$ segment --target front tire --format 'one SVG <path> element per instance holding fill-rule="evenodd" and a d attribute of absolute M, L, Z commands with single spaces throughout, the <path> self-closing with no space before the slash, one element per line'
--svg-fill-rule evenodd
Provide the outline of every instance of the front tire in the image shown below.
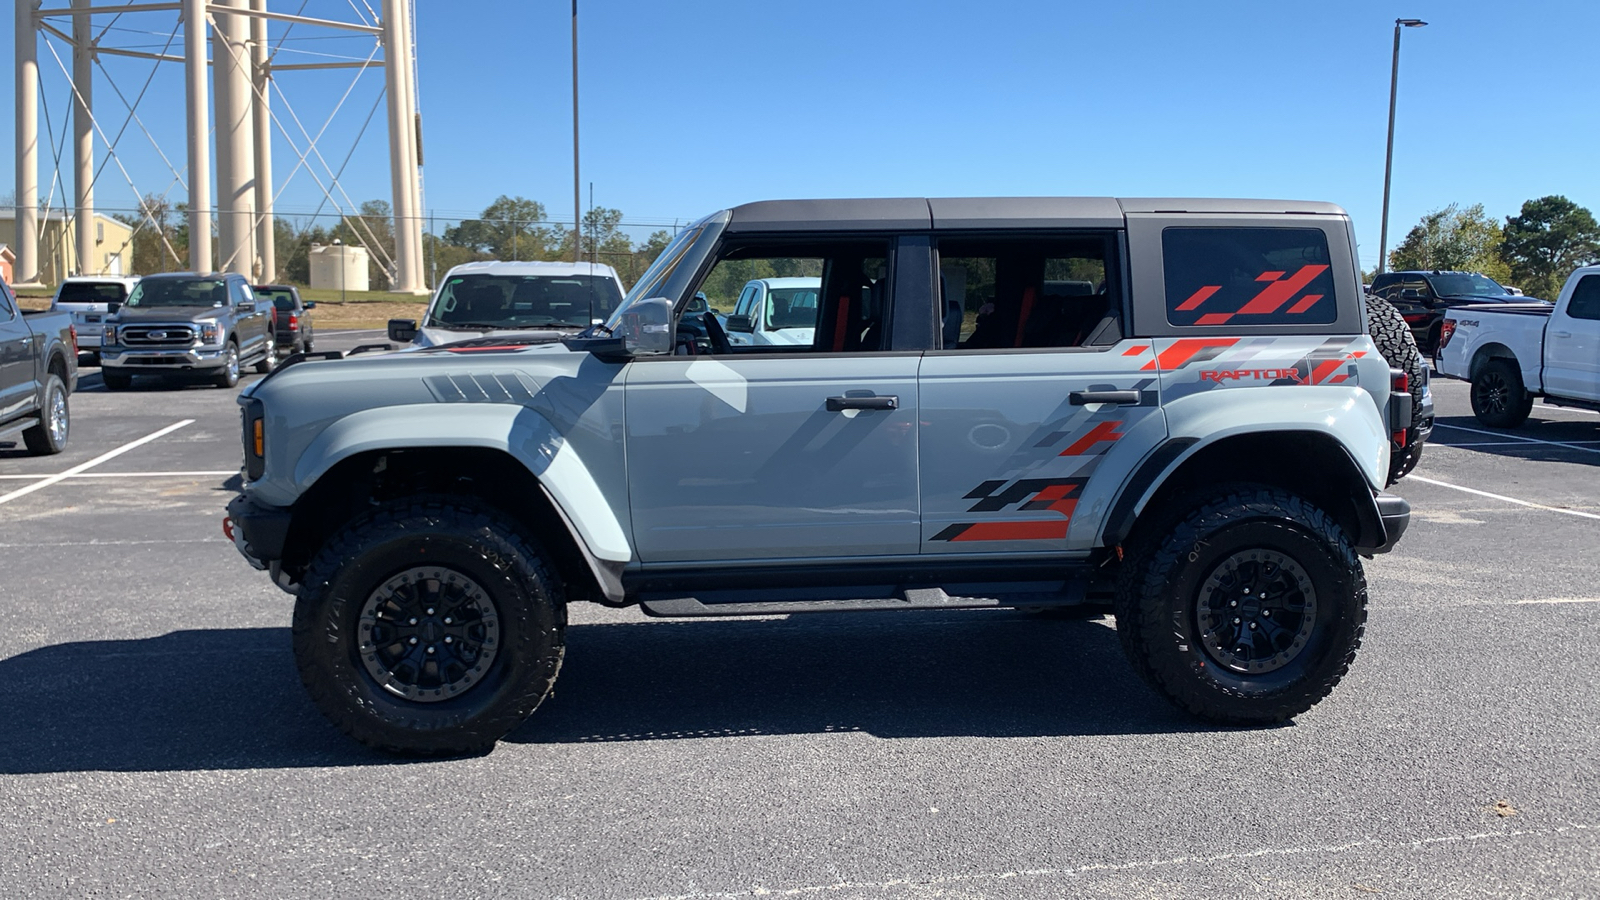
<path fill-rule="evenodd" d="M 317 708 L 342 730 L 362 743 L 393 752 L 423 755 L 449 755 L 484 751 L 527 718 L 550 692 L 563 659 L 566 615 L 562 587 L 542 550 L 522 536 L 513 523 L 500 515 L 442 500 L 407 500 L 381 507 L 344 528 L 322 548 L 307 571 L 294 611 L 293 645 L 300 676 Z"/>
<path fill-rule="evenodd" d="M 61 378 L 53 373 L 47 376 L 40 424 L 26 430 L 22 435 L 26 448 L 31 455 L 54 455 L 63 451 L 67 443 L 70 427 L 70 414 L 66 387 Z"/>
<path fill-rule="evenodd" d="M 237 385 L 240 375 L 240 366 L 238 346 L 230 340 L 226 346 L 223 365 L 214 377 L 213 383 L 217 386 L 223 388 L 231 388 Z"/>
<path fill-rule="evenodd" d="M 1473 378 L 1471 385 L 1471 405 L 1477 419 L 1488 427 L 1504 429 L 1516 428 L 1525 422 L 1532 410 L 1533 398 L 1526 390 L 1518 367 L 1513 361 L 1498 358 L 1487 361 Z"/>
<path fill-rule="evenodd" d="M 1367 595 L 1363 570 L 1349 538 L 1326 513 L 1301 498 L 1278 489 L 1246 485 L 1198 499 L 1191 512 L 1171 526 L 1130 542 L 1132 551 L 1118 578 L 1117 627 L 1126 655 L 1142 678 L 1176 705 L 1201 718 L 1231 726 L 1279 723 L 1306 711 L 1326 696 L 1345 674 L 1359 646 L 1364 627 Z"/>
<path fill-rule="evenodd" d="M 266 340 L 264 355 L 255 365 L 255 371 L 259 374 L 269 374 L 276 365 L 276 341 L 274 336 L 269 335 Z"/>

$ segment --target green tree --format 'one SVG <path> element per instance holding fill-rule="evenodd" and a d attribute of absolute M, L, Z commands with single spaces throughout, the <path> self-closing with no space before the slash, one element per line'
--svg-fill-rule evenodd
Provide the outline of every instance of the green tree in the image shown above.
<path fill-rule="evenodd" d="M 1498 253 L 1503 239 L 1502 230 L 1495 220 L 1485 214 L 1483 204 L 1475 204 L 1464 209 L 1453 203 L 1446 207 L 1427 213 L 1389 256 L 1390 269 L 1451 270 L 1476 271 L 1502 282 L 1509 281 L 1510 270 Z"/>
<path fill-rule="evenodd" d="M 130 268 L 132 273 L 141 274 L 187 269 L 187 228 L 179 229 L 176 221 L 185 218 L 186 207 L 176 207 L 164 198 L 151 194 L 142 198 L 137 211 L 129 213 L 115 213 L 112 217 L 132 227 Z"/>
<path fill-rule="evenodd" d="M 1574 269 L 1600 259 L 1600 226 L 1591 212 L 1560 195 L 1552 195 L 1524 202 L 1519 215 L 1507 218 L 1499 254 L 1509 266 L 1512 278 L 1526 294 L 1554 301 L 1567 275 Z"/>
<path fill-rule="evenodd" d="M 485 208 L 478 219 L 463 220 L 459 225 L 446 227 L 443 238 L 444 242 L 502 260 L 542 260 L 558 257 L 561 238 L 560 229 L 546 226 L 546 210 L 541 203 L 519 196 L 501 195 Z"/>

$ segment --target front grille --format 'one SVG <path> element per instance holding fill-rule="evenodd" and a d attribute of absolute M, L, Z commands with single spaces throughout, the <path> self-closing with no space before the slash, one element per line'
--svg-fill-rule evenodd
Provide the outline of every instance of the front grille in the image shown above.
<path fill-rule="evenodd" d="M 134 348 L 186 347 L 194 343 L 196 332 L 193 326 L 182 324 L 173 325 L 130 325 L 121 327 L 118 332 L 122 343 L 126 346 Z"/>
<path fill-rule="evenodd" d="M 140 357 L 128 356 L 123 363 L 128 366 L 173 366 L 189 364 L 186 356 L 152 356 Z"/>

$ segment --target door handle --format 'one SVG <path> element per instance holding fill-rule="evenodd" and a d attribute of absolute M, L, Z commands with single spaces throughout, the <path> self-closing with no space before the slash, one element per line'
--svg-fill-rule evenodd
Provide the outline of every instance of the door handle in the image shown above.
<path fill-rule="evenodd" d="M 1554 337 L 1563 338 L 1570 338 L 1573 334 L 1569 331 L 1557 331 L 1552 333 Z"/>
<path fill-rule="evenodd" d="M 832 412 L 838 412 L 846 410 L 894 410 L 898 408 L 898 397 L 894 395 L 886 396 L 842 396 L 828 397 L 826 401 L 826 410 Z"/>
<path fill-rule="evenodd" d="M 1111 390 L 1107 391 L 1074 391 L 1069 393 L 1069 404 L 1074 405 L 1082 405 L 1104 403 L 1123 405 L 1138 405 L 1142 399 L 1141 392 L 1136 390 Z"/>

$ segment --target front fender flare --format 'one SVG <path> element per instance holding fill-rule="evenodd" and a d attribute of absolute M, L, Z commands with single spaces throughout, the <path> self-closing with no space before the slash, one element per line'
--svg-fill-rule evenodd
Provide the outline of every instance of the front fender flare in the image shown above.
<path fill-rule="evenodd" d="M 477 447 L 504 451 L 529 469 L 574 528 L 575 535 L 595 558 L 618 564 L 632 560 L 632 550 L 624 529 L 586 465 L 549 420 L 536 411 L 516 404 L 473 404 L 413 404 L 362 410 L 340 419 L 323 430 L 301 454 L 292 476 L 297 494 L 301 494 L 340 461 L 364 452 L 429 447 Z"/>

